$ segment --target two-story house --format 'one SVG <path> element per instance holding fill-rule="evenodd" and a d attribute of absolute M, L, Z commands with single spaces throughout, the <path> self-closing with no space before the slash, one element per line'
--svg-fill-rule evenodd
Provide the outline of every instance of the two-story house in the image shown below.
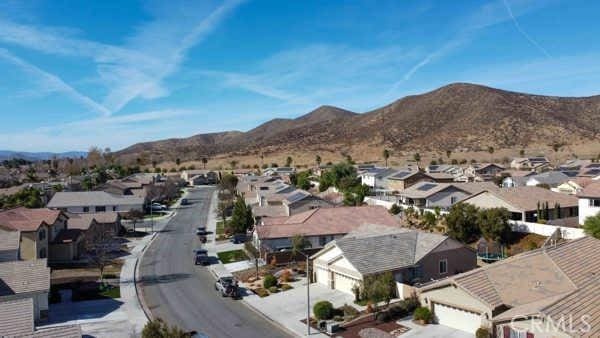
<path fill-rule="evenodd" d="M 594 182 L 589 184 L 581 191 L 577 195 L 579 202 L 579 224 L 583 224 L 586 218 L 591 216 L 595 216 L 600 214 L 600 181 Z"/>
<path fill-rule="evenodd" d="M 125 213 L 134 210 L 143 210 L 144 202 L 144 198 L 136 196 L 124 196 L 112 194 L 102 191 L 87 191 L 83 192 L 57 192 L 50 201 L 46 207 L 60 210 L 71 213 L 87 213 L 114 212 Z"/>

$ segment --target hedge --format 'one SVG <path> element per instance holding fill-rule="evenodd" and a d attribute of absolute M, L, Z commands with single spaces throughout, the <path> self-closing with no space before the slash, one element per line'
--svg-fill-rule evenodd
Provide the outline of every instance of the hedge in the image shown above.
<path fill-rule="evenodd" d="M 313 307 L 313 312 L 316 318 L 320 320 L 332 319 L 333 315 L 333 306 L 331 302 L 327 301 L 318 301 Z"/>

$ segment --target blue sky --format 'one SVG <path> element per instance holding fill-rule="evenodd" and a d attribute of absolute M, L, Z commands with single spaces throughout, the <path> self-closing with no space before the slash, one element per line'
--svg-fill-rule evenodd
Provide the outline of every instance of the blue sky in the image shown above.
<path fill-rule="evenodd" d="M 324 104 L 334 105 L 358 112 L 365 112 L 407 95 L 421 93 L 452 82 L 473 82 L 506 89 L 547 95 L 582 96 L 600 94 L 600 44 L 596 43 L 600 28 L 597 18 L 600 2 L 503 0 L 495 1 L 298 1 L 239 0 L 222 1 L 20 1 L 4 0 L 0 7 L 0 148 L 24 151 L 52 151 L 85 150 L 94 145 L 119 149 L 137 142 L 226 130 L 247 130 L 274 117 L 296 117 Z"/>

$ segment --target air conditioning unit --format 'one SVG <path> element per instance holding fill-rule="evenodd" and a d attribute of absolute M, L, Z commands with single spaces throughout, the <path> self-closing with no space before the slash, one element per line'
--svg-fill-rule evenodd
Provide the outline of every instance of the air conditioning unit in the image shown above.
<path fill-rule="evenodd" d="M 340 328 L 338 323 L 336 322 L 328 322 L 326 328 L 326 330 L 328 334 L 332 334 L 338 331 L 339 331 Z"/>

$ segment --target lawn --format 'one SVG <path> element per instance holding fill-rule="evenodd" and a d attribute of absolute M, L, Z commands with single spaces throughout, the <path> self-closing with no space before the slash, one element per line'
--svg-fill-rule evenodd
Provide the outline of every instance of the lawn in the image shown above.
<path fill-rule="evenodd" d="M 233 251 L 218 252 L 217 255 L 220 261 L 224 264 L 230 263 L 247 260 L 248 258 L 243 250 L 231 250 Z"/>
<path fill-rule="evenodd" d="M 224 235 L 225 231 L 224 221 L 217 221 L 216 224 L 216 235 Z"/>

